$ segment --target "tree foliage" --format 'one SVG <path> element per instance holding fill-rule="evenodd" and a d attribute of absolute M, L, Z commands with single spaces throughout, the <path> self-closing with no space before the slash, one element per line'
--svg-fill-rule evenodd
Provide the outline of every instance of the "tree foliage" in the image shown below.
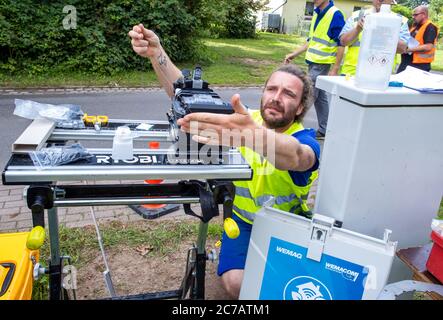
<path fill-rule="evenodd" d="M 398 5 L 393 6 L 392 10 L 403 15 L 408 18 L 410 23 L 412 23 L 412 13 L 413 9 L 420 5 L 427 5 L 429 9 L 429 18 L 440 28 L 439 38 L 443 38 L 443 34 L 441 31 L 443 28 L 443 0 L 429 0 L 425 1 L 421 0 L 398 0 Z"/>
<path fill-rule="evenodd" d="M 43 73 L 49 70 L 80 71 L 109 74 L 118 71 L 144 69 L 149 66 L 148 60 L 139 58 L 132 50 L 127 32 L 136 24 L 141 23 L 155 31 L 159 36 L 163 45 L 173 61 L 203 60 L 204 49 L 198 39 L 203 35 L 209 36 L 211 32 L 220 36 L 238 38 L 254 37 L 255 33 L 255 18 L 253 13 L 263 7 L 268 1 L 264 0 L 90 0 L 69 0 L 69 6 L 75 8 L 75 12 L 66 10 L 67 1 L 63 0 L 0 0 L 0 72 L 12 74 L 19 72 L 25 72 L 33 74 Z M 72 25 L 72 16 L 76 16 L 76 26 Z M 67 20 L 69 27 L 65 28 Z"/>
<path fill-rule="evenodd" d="M 197 39 L 203 29 L 207 28 L 209 22 L 201 10 L 202 5 L 208 0 L 72 0 L 68 3 L 76 9 L 76 27 L 65 28 L 66 18 L 74 13 L 65 11 L 66 0 L 39 1 L 31 0 L 0 0 L 0 72 L 12 73 L 23 71 L 30 73 L 42 73 L 49 69 L 72 70 L 101 73 L 110 73 L 132 69 L 144 69 L 149 65 L 148 60 L 139 58 L 132 50 L 127 32 L 136 24 L 141 23 L 153 30 L 159 35 L 163 45 L 174 61 L 190 60 L 198 56 L 200 45 Z"/>
<path fill-rule="evenodd" d="M 443 36 L 443 0 L 432 0 L 429 7 L 430 9 L 430 14 L 431 20 L 439 26 L 440 32 L 440 38 L 442 38 Z"/>
<path fill-rule="evenodd" d="M 429 4 L 430 1 L 428 0 L 397 0 L 397 3 L 406 7 L 413 9 L 418 6 L 424 4 Z"/>
<path fill-rule="evenodd" d="M 237 38 L 251 38 L 255 37 L 256 18 L 254 13 L 265 8 L 269 1 L 270 0 L 204 0 L 204 4 L 202 9 L 206 18 L 206 23 L 208 27 L 206 35 L 216 37 Z"/>
<path fill-rule="evenodd" d="M 397 4 L 397 5 L 392 6 L 392 11 L 398 13 L 407 18 L 408 18 L 408 22 L 411 26 L 412 22 L 412 9 L 408 7 L 401 5 Z"/>

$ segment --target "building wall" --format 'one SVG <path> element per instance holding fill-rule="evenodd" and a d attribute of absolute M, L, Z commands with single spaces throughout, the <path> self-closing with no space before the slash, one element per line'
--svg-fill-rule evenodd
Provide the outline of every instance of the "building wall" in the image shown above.
<path fill-rule="evenodd" d="M 289 34 L 294 32 L 299 33 L 300 30 L 304 28 L 306 23 L 304 22 L 305 18 L 304 12 L 305 12 L 306 1 L 302 0 L 290 0 L 283 6 L 282 13 L 282 31 Z"/>
<path fill-rule="evenodd" d="M 299 33 L 304 34 L 308 31 L 310 22 L 310 18 L 305 16 L 306 0 L 289 0 L 284 6 L 282 10 L 282 17 L 283 25 L 282 32 L 287 33 Z M 341 9 L 347 19 L 351 15 L 355 7 L 363 7 L 371 5 L 372 1 L 350 0 L 337 0 L 333 2 L 337 7 Z M 308 2 L 314 2 L 309 0 Z"/>

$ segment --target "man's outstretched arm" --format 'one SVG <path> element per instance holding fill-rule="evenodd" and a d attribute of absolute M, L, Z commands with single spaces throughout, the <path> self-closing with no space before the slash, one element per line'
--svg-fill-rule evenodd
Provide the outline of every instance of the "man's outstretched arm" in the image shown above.
<path fill-rule="evenodd" d="M 314 166 L 316 162 L 316 156 L 313 150 L 310 146 L 301 144 L 297 139 L 288 135 L 271 130 L 257 124 L 243 105 L 240 100 L 240 96 L 237 94 L 232 97 L 231 102 L 235 113 L 231 114 L 191 113 L 180 119 L 176 122 L 181 126 L 182 131 L 190 133 L 195 141 L 206 144 L 215 145 L 225 145 L 235 147 L 245 146 L 258 153 L 264 157 L 274 165 L 278 170 L 304 171 L 308 170 Z"/>
<path fill-rule="evenodd" d="M 174 92 L 173 87 L 173 83 L 182 76 L 181 72 L 172 62 L 161 45 L 159 38 L 154 32 L 144 27 L 143 24 L 140 24 L 133 27 L 133 28 L 128 34 L 131 39 L 131 43 L 134 51 L 139 55 L 143 57 L 149 58 L 156 74 L 161 85 L 169 96 L 173 98 Z"/>

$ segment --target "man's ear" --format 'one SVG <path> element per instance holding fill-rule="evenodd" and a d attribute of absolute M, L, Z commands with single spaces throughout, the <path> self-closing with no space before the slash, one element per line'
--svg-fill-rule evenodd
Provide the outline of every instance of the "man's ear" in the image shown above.
<path fill-rule="evenodd" d="M 296 116 L 298 116 L 302 113 L 304 109 L 304 105 L 300 103 L 298 107 L 297 106 Z"/>

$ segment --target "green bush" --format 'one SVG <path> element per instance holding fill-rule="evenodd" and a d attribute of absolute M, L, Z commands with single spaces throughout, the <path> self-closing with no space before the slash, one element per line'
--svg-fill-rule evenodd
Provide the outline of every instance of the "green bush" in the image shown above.
<path fill-rule="evenodd" d="M 221 0 L 217 1 L 213 0 L 205 0 L 205 16 L 209 18 L 207 22 L 208 25 L 209 35 L 216 38 L 220 37 L 227 38 L 256 38 L 256 33 L 255 29 L 256 23 L 256 18 L 253 13 L 265 8 L 269 0 Z"/>
<path fill-rule="evenodd" d="M 430 4 L 430 17 L 433 22 L 438 26 L 439 30 L 439 35 L 440 43 L 443 44 L 442 42 L 443 36 L 443 0 L 432 0 Z"/>
<path fill-rule="evenodd" d="M 399 4 L 397 5 L 392 6 L 392 11 L 397 13 L 400 14 L 408 19 L 408 24 L 411 25 L 413 21 L 412 18 L 412 9 L 409 8 L 405 6 Z"/>
<path fill-rule="evenodd" d="M 65 30 L 63 23 L 69 14 L 62 9 L 68 4 L 63 0 L 43 1 L 27 0 L 1 0 L 0 5 L 0 72 L 11 74 L 22 72 L 33 74 L 45 73 L 49 70 L 81 71 L 107 74 L 127 70 L 144 70 L 149 64 L 148 60 L 138 57 L 133 51 L 127 34 L 132 26 L 141 22 L 158 34 L 166 50 L 174 62 L 198 59 L 200 45 L 198 38 L 201 31 L 206 28 L 207 20 L 201 13 L 200 8 L 204 0 L 72 0 L 68 3 L 75 7 L 77 15 L 77 28 Z"/>

